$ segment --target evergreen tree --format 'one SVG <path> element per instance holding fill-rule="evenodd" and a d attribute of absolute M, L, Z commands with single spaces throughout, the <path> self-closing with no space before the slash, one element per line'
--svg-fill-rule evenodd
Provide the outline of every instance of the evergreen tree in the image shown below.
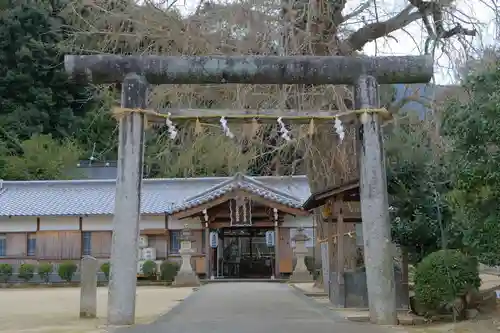
<path fill-rule="evenodd" d="M 55 140 L 72 135 L 76 130 L 79 118 L 83 117 L 92 104 L 91 88 L 70 82 L 64 70 L 63 59 L 63 53 L 59 46 L 64 37 L 63 27 L 65 22 L 57 15 L 58 8 L 53 7 L 54 2 L 44 1 L 26 1 L 14 1 L 0 12 L 0 125 L 3 129 L 3 136 L 10 136 L 22 140 L 28 139 L 34 134 L 51 134 Z"/>

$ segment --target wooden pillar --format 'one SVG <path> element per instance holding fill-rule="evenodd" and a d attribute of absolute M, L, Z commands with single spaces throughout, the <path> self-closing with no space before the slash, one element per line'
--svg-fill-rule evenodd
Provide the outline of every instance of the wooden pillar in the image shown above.
<path fill-rule="evenodd" d="M 210 235 L 210 231 L 209 224 L 207 221 L 205 224 L 205 236 L 204 234 L 205 240 L 205 269 L 206 279 L 212 279 L 213 277 L 211 265 L 211 256 Z"/>
<path fill-rule="evenodd" d="M 279 278 L 280 276 L 280 243 L 279 222 L 279 213 L 278 209 L 274 208 L 273 210 L 274 214 L 273 213 L 274 219 L 274 223 L 275 245 L 275 257 L 274 278 Z"/>
<path fill-rule="evenodd" d="M 336 229 L 337 235 L 336 256 L 336 295 L 334 295 L 334 305 L 341 307 L 345 307 L 345 282 L 344 278 L 345 264 L 344 241 L 344 235 L 343 206 L 343 197 L 338 197 L 335 201 L 335 214 L 337 218 Z"/>
<path fill-rule="evenodd" d="M 328 291 L 330 301 L 333 301 L 335 295 L 332 295 L 332 291 L 336 290 L 336 280 L 331 279 L 334 271 L 335 271 L 334 266 L 334 245 L 333 222 L 333 214 L 334 210 L 330 209 L 331 214 L 327 218 L 327 231 L 328 253 L 328 267 L 329 267 L 328 271 L 329 273 L 328 280 L 329 288 L 328 286 L 329 293 Z M 332 202 L 328 200 L 327 204 L 332 208 Z"/>

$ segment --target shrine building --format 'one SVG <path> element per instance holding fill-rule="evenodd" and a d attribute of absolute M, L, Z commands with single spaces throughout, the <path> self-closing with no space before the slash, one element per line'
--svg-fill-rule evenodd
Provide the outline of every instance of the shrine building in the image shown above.
<path fill-rule="evenodd" d="M 152 260 L 159 262 L 167 259 L 180 261 L 180 232 L 187 225 L 193 232 L 195 239 L 192 266 L 200 276 L 211 278 L 256 278 L 285 277 L 291 273 L 294 265 L 293 244 L 291 240 L 298 228 L 303 227 L 310 240 L 307 244 L 311 255 L 319 259 L 320 255 L 314 253 L 314 222 L 311 214 L 301 207 L 311 193 L 305 176 L 278 176 L 250 177 L 241 174 L 230 177 L 181 178 L 171 179 L 144 179 L 142 189 L 139 248 L 138 253 L 141 262 Z M 102 261 L 109 261 L 111 245 L 116 180 L 83 180 L 31 181 L 0 181 L 0 262 L 15 264 L 49 261 L 55 264 L 68 260 L 80 260 L 83 255 L 91 255 Z"/>

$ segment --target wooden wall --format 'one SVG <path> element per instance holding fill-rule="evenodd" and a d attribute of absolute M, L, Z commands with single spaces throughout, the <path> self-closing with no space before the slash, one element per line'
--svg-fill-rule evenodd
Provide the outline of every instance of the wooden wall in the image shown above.
<path fill-rule="evenodd" d="M 6 233 L 6 245 L 7 243 L 6 255 L 10 257 L 15 257 L 20 256 L 22 257 L 27 256 L 27 241 L 28 233 Z"/>
<path fill-rule="evenodd" d="M 81 247 L 82 239 L 80 231 L 60 231 L 56 232 L 52 231 L 45 231 L 41 232 L 37 232 L 36 249 L 36 257 L 42 259 L 80 259 L 82 255 L 82 249 Z"/>
<path fill-rule="evenodd" d="M 148 235 L 148 239 L 149 243 L 148 246 L 156 249 L 156 255 L 158 259 L 164 259 L 168 256 L 169 248 L 168 236 L 169 235 L 165 234 L 160 235 L 156 234 L 157 235 Z"/>
<path fill-rule="evenodd" d="M 112 232 L 108 231 L 92 231 L 91 234 L 91 256 L 98 258 L 110 258 L 111 252 Z"/>
<path fill-rule="evenodd" d="M 294 258 L 293 250 L 291 246 L 290 232 L 290 228 L 280 228 L 279 231 L 279 249 L 278 247 L 279 253 L 279 267 L 280 273 L 292 273 L 293 269 L 293 256 Z"/>
<path fill-rule="evenodd" d="M 87 216 L 27 217 L 0 217 L 0 233 L 6 234 L 7 247 L 6 256 L 2 259 L 37 260 L 77 260 L 81 259 L 83 252 L 82 236 L 84 232 L 91 232 L 91 255 L 100 259 L 108 259 L 111 254 L 112 232 L 112 215 L 107 215 L 98 216 Z M 163 214 L 152 216 L 142 216 L 140 224 L 142 234 L 148 235 L 150 246 L 155 248 L 159 260 L 169 257 L 170 243 L 169 234 L 165 228 L 166 224 L 171 230 L 180 230 L 187 223 L 192 229 L 195 240 L 193 247 L 196 256 L 203 257 L 205 250 L 204 246 L 203 227 L 199 219 L 186 219 L 179 221 L 175 219 L 166 219 Z M 293 252 L 290 246 L 290 237 L 289 228 L 301 226 L 309 227 L 312 222 L 309 217 L 300 217 L 296 218 L 286 215 L 280 237 L 280 251 L 283 273 L 291 269 L 293 258 Z M 35 255 L 28 257 L 28 234 L 36 235 L 36 248 Z M 170 258 L 175 259 L 179 255 L 173 254 Z M 202 264 L 200 259 L 197 265 L 201 268 Z"/>

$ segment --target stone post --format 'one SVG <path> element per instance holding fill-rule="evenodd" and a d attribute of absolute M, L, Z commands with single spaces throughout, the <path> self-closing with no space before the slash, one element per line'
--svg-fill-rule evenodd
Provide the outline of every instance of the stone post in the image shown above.
<path fill-rule="evenodd" d="M 111 266 L 109 284 L 107 317 L 109 325 L 130 325 L 134 323 L 135 318 L 136 285 L 137 279 L 138 246 L 142 180 L 143 172 L 144 134 L 145 114 L 137 112 L 126 112 L 119 120 L 118 170 L 117 174 L 111 250 Z M 121 107 L 128 109 L 143 109 L 147 107 L 148 92 L 149 84 L 143 77 L 136 74 L 128 74 L 122 84 Z"/>
<path fill-rule="evenodd" d="M 373 76 L 361 76 L 355 86 L 355 92 L 354 96 L 356 110 L 367 110 L 366 114 L 361 115 L 358 141 L 360 146 L 358 152 L 360 159 L 360 192 L 365 264 L 368 295 L 371 322 L 384 325 L 397 325 L 396 298 L 392 245 L 390 229 L 389 211 L 385 162 L 385 155 L 381 127 L 381 116 L 368 110 L 379 108 L 378 82 Z"/>
<path fill-rule="evenodd" d="M 297 231 L 292 240 L 296 243 L 294 251 L 296 256 L 297 262 L 289 282 L 312 282 L 313 278 L 311 274 L 308 270 L 305 264 L 305 257 L 308 252 L 306 246 L 306 242 L 310 239 L 304 232 L 304 230 L 301 226 Z"/>
<path fill-rule="evenodd" d="M 81 290 L 80 299 L 80 318 L 95 318 L 97 310 L 97 281 L 98 261 L 94 257 L 88 256 L 84 256 L 81 261 L 80 272 L 81 270 L 80 279 Z"/>
<path fill-rule="evenodd" d="M 197 275 L 194 271 L 191 264 L 191 258 L 194 251 L 192 248 L 192 244 L 194 240 L 192 233 L 187 224 L 184 226 L 180 240 L 181 240 L 181 248 L 179 252 L 182 258 L 182 263 L 180 268 L 176 276 L 173 284 L 176 286 L 196 286 L 201 285 Z"/>

